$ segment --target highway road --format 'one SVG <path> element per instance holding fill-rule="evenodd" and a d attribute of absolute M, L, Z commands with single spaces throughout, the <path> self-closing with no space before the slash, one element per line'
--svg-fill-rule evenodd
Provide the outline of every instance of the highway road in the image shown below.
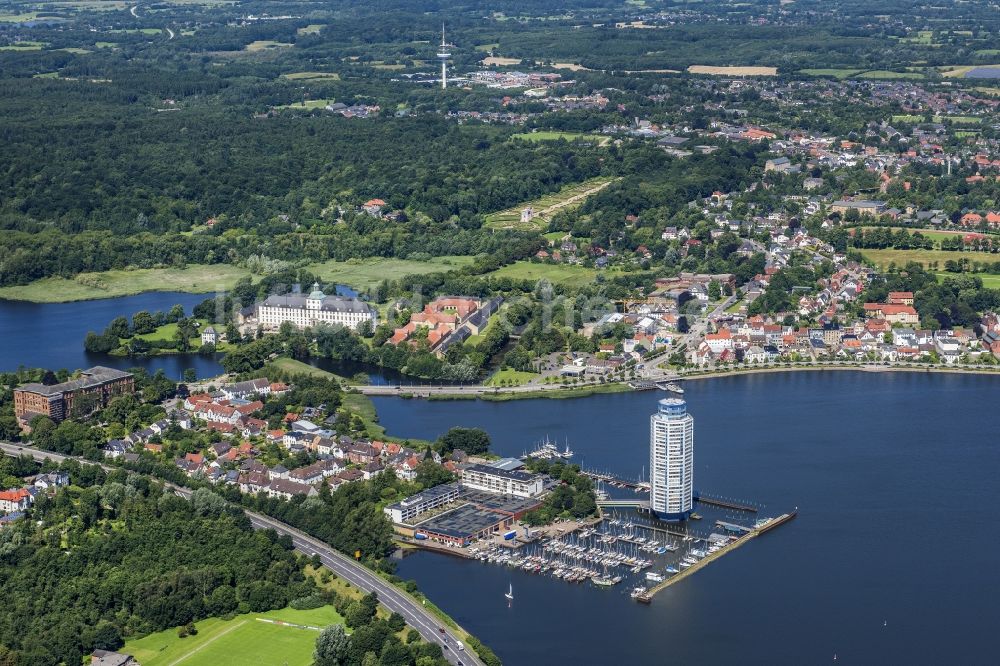
<path fill-rule="evenodd" d="M 286 524 L 264 515 L 244 509 L 255 529 L 271 529 L 279 534 L 290 536 L 296 550 L 308 556 L 318 555 L 323 565 L 353 585 L 367 592 L 375 591 L 381 604 L 391 611 L 400 613 L 411 627 L 417 630 L 425 640 L 442 646 L 446 658 L 453 664 L 484 666 L 482 661 L 470 650 L 458 650 L 459 636 L 414 599 L 350 558 L 338 552 L 328 545 Z M 57 463 L 69 459 L 88 464 L 98 464 L 107 471 L 112 471 L 113 467 L 76 457 L 64 455 L 7 442 L 0 442 L 0 450 L 4 454 L 15 457 L 27 454 L 39 462 L 49 459 Z M 163 482 L 166 486 L 182 497 L 188 497 L 193 493 L 190 489 Z"/>

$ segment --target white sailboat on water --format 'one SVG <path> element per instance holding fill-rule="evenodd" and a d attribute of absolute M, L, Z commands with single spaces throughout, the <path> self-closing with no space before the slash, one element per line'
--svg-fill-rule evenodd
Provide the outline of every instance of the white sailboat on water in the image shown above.
<path fill-rule="evenodd" d="M 512 584 L 510 584 L 509 589 L 509 591 L 504 595 L 507 600 L 512 601 L 513 597 Z"/>

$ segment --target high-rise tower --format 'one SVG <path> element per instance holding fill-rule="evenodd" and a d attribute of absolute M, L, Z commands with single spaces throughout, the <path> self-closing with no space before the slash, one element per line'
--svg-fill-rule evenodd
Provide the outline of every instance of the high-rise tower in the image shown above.
<path fill-rule="evenodd" d="M 451 55 L 449 51 L 451 45 L 446 42 L 444 24 L 442 24 L 442 39 L 437 56 L 441 63 L 441 88 L 444 89 L 447 87 L 447 62 Z"/>
<path fill-rule="evenodd" d="M 690 516 L 693 508 L 693 479 L 694 419 L 687 411 L 685 400 L 667 397 L 658 401 L 658 411 L 650 417 L 650 508 L 659 519 L 671 521 L 687 520 Z"/>

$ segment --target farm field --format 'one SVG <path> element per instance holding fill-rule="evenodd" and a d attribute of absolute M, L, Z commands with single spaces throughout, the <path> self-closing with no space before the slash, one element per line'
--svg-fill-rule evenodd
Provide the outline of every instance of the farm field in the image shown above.
<path fill-rule="evenodd" d="M 720 66 L 692 65 L 687 68 L 688 73 L 727 76 L 777 76 L 777 68 L 764 66 Z"/>
<path fill-rule="evenodd" d="M 928 250 L 866 249 L 860 251 L 865 258 L 884 270 L 891 262 L 898 266 L 902 266 L 911 261 L 920 263 L 926 266 L 934 261 L 941 265 L 950 260 L 954 261 L 963 260 L 983 262 L 1000 262 L 1000 255 L 983 252 L 960 252 L 937 250 Z"/>
<path fill-rule="evenodd" d="M 34 41 L 19 41 L 12 44 L 0 47 L 0 51 L 14 51 L 18 52 L 27 51 L 37 51 L 43 49 L 46 45 L 46 43 Z"/>
<path fill-rule="evenodd" d="M 0 22 L 15 23 L 21 23 L 35 20 L 38 16 L 37 12 L 18 12 L 14 11 L 0 11 Z"/>
<path fill-rule="evenodd" d="M 345 284 L 359 290 L 367 289 L 375 286 L 383 280 L 395 280 L 407 275 L 449 271 L 470 264 L 474 258 L 470 256 L 446 256 L 433 258 L 427 261 L 419 261 L 390 258 L 375 258 L 342 262 L 331 260 L 323 263 L 310 265 L 307 268 L 325 281 Z"/>
<path fill-rule="evenodd" d="M 260 52 L 264 51 L 284 48 L 293 46 L 294 44 L 278 42 L 271 40 L 257 40 L 246 45 L 245 50 L 248 52 Z"/>
<path fill-rule="evenodd" d="M 985 79 L 994 78 L 1000 78 L 1000 64 L 991 64 L 989 65 L 967 65 L 945 66 L 939 68 L 943 77 L 954 78 L 981 78 Z"/>
<path fill-rule="evenodd" d="M 322 627 L 344 621 L 330 605 L 318 609 L 301 611 L 289 608 L 269 612 L 240 615 L 228 621 L 212 618 L 196 623 L 197 635 L 179 638 L 176 629 L 170 629 L 127 642 L 122 652 L 130 654 L 145 666 L 226 666 L 286 664 L 290 666 L 308 666 L 312 664 L 316 638 Z"/>
<path fill-rule="evenodd" d="M 313 81 L 322 80 L 327 80 L 336 81 L 340 80 L 340 76 L 338 73 L 330 72 L 296 72 L 292 73 L 282 74 L 280 78 L 291 80 Z"/>
<path fill-rule="evenodd" d="M 507 66 L 518 65 L 522 62 L 522 58 L 514 58 L 493 56 L 489 56 L 482 61 L 482 66 Z"/>
<path fill-rule="evenodd" d="M 821 68 L 816 68 L 814 69 L 807 69 L 799 70 L 799 73 L 810 76 L 828 76 L 840 79 L 845 79 L 860 73 L 865 70 L 855 69 L 841 69 L 831 68 L 827 69 Z"/>
<path fill-rule="evenodd" d="M 246 269 L 224 264 L 208 265 L 191 265 L 185 268 L 118 270 L 94 273 L 84 273 L 73 279 L 55 277 L 42 279 L 26 285 L 0 288 L 0 298 L 46 303 L 89 300 L 130 295 L 151 291 L 176 291 L 192 293 L 204 293 L 227 290 L 233 286 L 239 278 L 250 275 Z"/>
<path fill-rule="evenodd" d="M 921 79 L 925 78 L 924 74 L 917 72 L 897 72 L 885 70 L 870 70 L 858 75 L 860 78 L 877 79 Z"/>
<path fill-rule="evenodd" d="M 547 194 L 533 201 L 525 202 L 506 210 L 490 214 L 486 216 L 485 226 L 497 228 L 512 228 L 532 230 L 539 230 L 547 224 L 546 217 L 562 209 L 577 205 L 589 196 L 608 186 L 614 179 L 607 177 L 598 177 L 577 184 L 564 187 L 558 192 Z M 530 206 L 535 212 L 535 217 L 526 222 L 521 223 L 521 210 Z"/>
<path fill-rule="evenodd" d="M 534 281 L 545 279 L 552 283 L 589 282 L 595 278 L 598 271 L 592 268 L 567 264 L 552 264 L 534 263 L 526 261 L 519 261 L 501 268 L 489 275 L 499 277 L 505 277 L 513 279 Z"/>

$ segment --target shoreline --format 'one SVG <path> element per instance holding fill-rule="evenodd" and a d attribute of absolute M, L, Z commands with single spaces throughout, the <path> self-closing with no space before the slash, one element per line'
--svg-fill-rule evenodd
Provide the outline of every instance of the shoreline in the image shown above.
<path fill-rule="evenodd" d="M 794 365 L 790 366 L 735 369 L 729 369 L 717 372 L 701 372 L 679 375 L 675 381 L 689 381 L 750 375 L 797 372 L 850 371 L 878 374 L 889 372 L 912 373 L 978 375 L 993 375 L 1000 376 L 1000 365 L 995 369 L 976 367 L 957 367 L 917 366 L 913 367 L 897 366 Z M 617 383 L 611 384 L 600 384 L 590 386 L 546 389 L 542 388 L 531 391 L 510 391 L 486 392 L 478 394 L 436 393 L 425 396 L 419 396 L 409 393 L 399 396 L 408 399 L 425 399 L 430 401 L 475 400 L 498 402 L 527 399 L 567 399 L 588 397 L 599 394 L 638 392 L 649 389 L 633 389 L 626 383 Z M 396 396 L 372 396 L 376 397 L 398 397 Z"/>

